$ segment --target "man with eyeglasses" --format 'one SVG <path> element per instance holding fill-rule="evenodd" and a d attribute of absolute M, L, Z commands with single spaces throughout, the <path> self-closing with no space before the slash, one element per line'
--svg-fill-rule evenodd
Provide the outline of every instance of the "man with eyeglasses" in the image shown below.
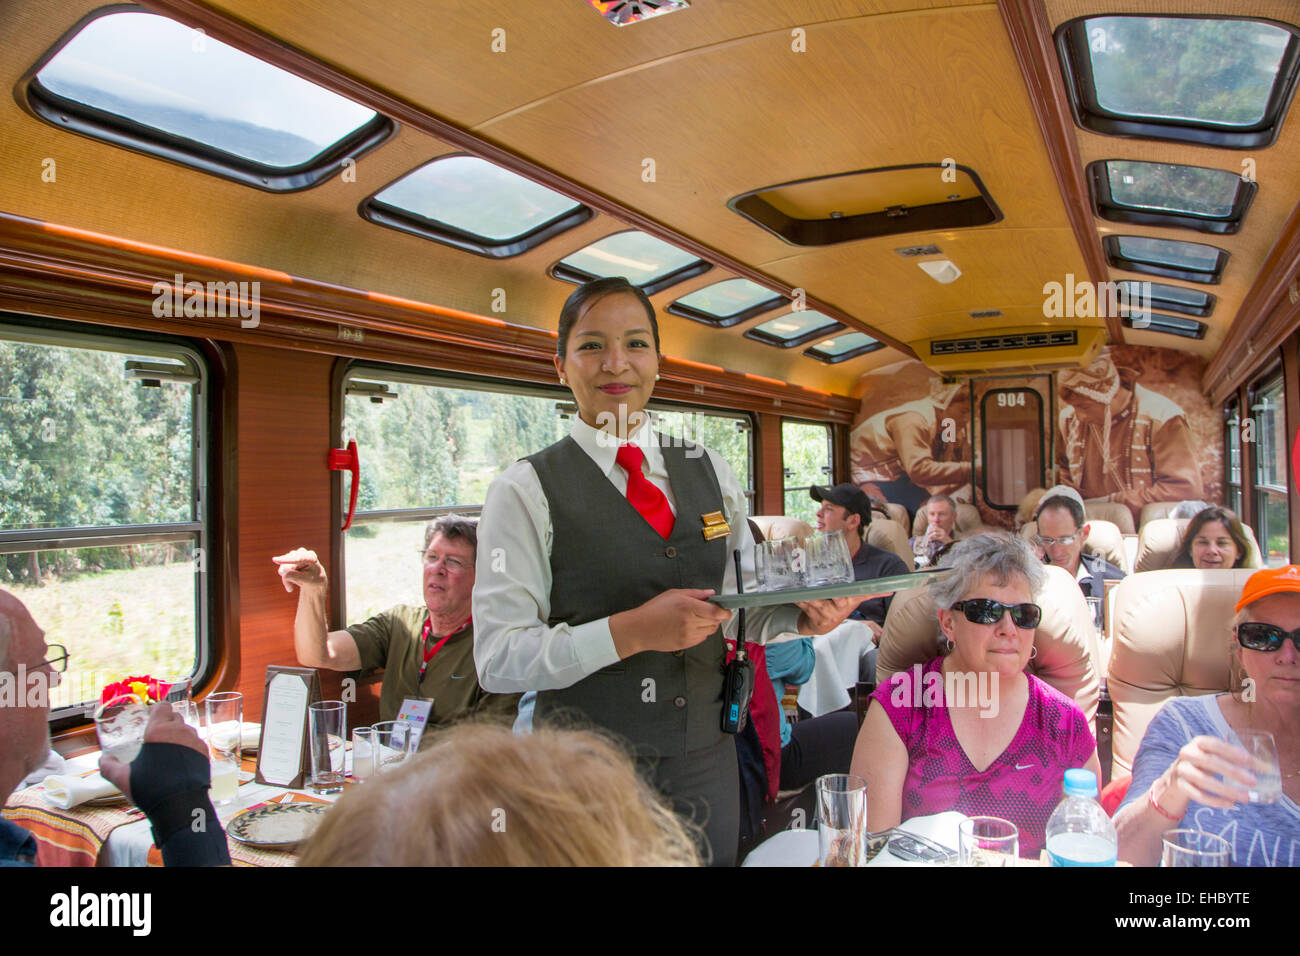
<path fill-rule="evenodd" d="M 226 840 L 209 796 L 209 762 L 206 747 L 192 728 L 166 704 L 153 705 L 140 754 L 129 765 L 108 756 L 100 759 L 100 772 L 145 812 L 166 865 L 229 865 L 230 859 Z M 58 685 L 69 655 L 62 646 L 45 644 L 44 633 L 18 598 L 0 590 L 0 681 L 14 681 L 15 691 L 0 704 L 0 805 L 5 804 L 26 776 L 42 765 L 49 749 L 48 722 L 49 690 Z M 0 818 L 0 867 L 36 866 L 37 843 L 33 835 L 13 822 Z M 192 824 L 202 818 L 213 824 L 197 829 Z"/>
<path fill-rule="evenodd" d="M 343 630 L 328 631 L 328 583 L 326 573 L 315 553 L 302 548 L 274 558 L 287 591 L 298 586 L 299 598 L 294 630 L 296 655 L 303 666 L 348 672 L 384 668 L 379 708 L 381 721 L 394 720 L 404 699 L 415 697 L 434 700 L 430 723 L 444 723 L 473 712 L 512 716 L 517 708 L 519 694 L 489 694 L 479 685 L 473 654 L 474 645 L 471 606 L 477 544 L 477 520 L 446 514 L 427 524 L 422 555 L 422 605 L 399 605 Z"/>
<path fill-rule="evenodd" d="M 1099 556 L 1087 554 L 1083 551 L 1090 529 L 1086 522 L 1083 501 L 1079 493 L 1066 486 L 1056 486 L 1048 491 L 1041 501 L 1037 516 L 1038 532 L 1033 542 L 1042 554 L 1045 562 L 1062 567 L 1074 576 L 1086 597 L 1105 597 L 1105 579 L 1120 579 L 1126 575 L 1122 570 Z"/>

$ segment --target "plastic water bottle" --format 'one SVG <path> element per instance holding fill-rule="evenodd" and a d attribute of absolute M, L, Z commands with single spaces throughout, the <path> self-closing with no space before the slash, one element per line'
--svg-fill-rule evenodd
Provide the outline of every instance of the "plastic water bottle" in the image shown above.
<path fill-rule="evenodd" d="M 1097 780 L 1092 771 L 1083 769 L 1066 770 L 1064 778 L 1064 798 L 1051 815 L 1046 828 L 1046 846 L 1052 866 L 1063 867 L 1081 866 L 1086 867 L 1115 866 L 1117 857 L 1117 834 L 1112 822 L 1095 798 L 1098 793 Z"/>

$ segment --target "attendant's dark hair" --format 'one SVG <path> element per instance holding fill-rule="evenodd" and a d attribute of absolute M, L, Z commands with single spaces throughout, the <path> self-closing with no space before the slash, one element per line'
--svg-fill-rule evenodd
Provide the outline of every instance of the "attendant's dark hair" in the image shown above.
<path fill-rule="evenodd" d="M 580 317 L 600 300 L 611 294 L 631 294 L 639 300 L 646 310 L 655 342 L 656 353 L 660 352 L 659 330 L 655 310 L 644 290 L 619 275 L 591 280 L 582 284 L 568 297 L 561 311 L 558 327 L 557 354 L 562 360 L 567 355 L 567 341 L 574 325 Z"/>
<path fill-rule="evenodd" d="M 1251 548 L 1247 535 L 1239 518 L 1233 511 L 1221 506 L 1211 506 L 1197 513 L 1190 521 L 1185 530 L 1179 548 L 1171 562 L 1169 567 L 1195 567 L 1191 552 L 1192 542 L 1205 524 L 1216 521 L 1222 523 L 1227 530 L 1237 549 L 1237 553 L 1233 568 L 1241 568 L 1245 560 L 1250 556 Z"/>
<path fill-rule="evenodd" d="M 1054 495 L 1041 501 L 1037 511 L 1039 518 L 1047 510 L 1064 510 L 1068 512 L 1073 520 L 1076 529 L 1082 528 L 1086 521 L 1086 515 L 1084 510 L 1077 501 L 1067 495 Z"/>

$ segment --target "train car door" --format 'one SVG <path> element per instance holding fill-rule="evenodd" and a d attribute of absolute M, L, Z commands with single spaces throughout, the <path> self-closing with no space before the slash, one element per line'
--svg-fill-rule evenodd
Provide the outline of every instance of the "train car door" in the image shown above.
<path fill-rule="evenodd" d="M 1049 375 L 979 379 L 972 382 L 972 448 L 974 464 L 974 501 L 985 523 L 992 526 L 1014 527 L 1016 509 L 1030 490 L 1050 485 L 1052 445 L 1052 381 Z"/>

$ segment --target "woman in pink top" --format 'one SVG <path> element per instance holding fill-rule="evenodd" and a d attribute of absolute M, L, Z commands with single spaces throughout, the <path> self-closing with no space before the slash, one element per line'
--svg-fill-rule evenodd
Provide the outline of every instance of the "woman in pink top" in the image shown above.
<path fill-rule="evenodd" d="M 1095 740 L 1082 712 L 1070 699 L 1024 670 L 1035 653 L 1034 636 L 1042 610 L 1032 602 L 1044 579 L 1043 567 L 1023 540 L 1000 533 L 978 535 L 958 542 L 948 554 L 953 574 L 930 584 L 941 630 L 951 649 L 947 656 L 898 674 L 878 687 L 856 744 L 851 771 L 867 780 L 868 823 L 873 832 L 889 828 L 912 817 L 954 810 L 969 816 L 997 816 L 1019 827 L 1021 856 L 1037 856 L 1044 844 L 1047 819 L 1062 797 L 1063 776 L 1066 769 L 1085 767 L 1100 776 Z"/>

